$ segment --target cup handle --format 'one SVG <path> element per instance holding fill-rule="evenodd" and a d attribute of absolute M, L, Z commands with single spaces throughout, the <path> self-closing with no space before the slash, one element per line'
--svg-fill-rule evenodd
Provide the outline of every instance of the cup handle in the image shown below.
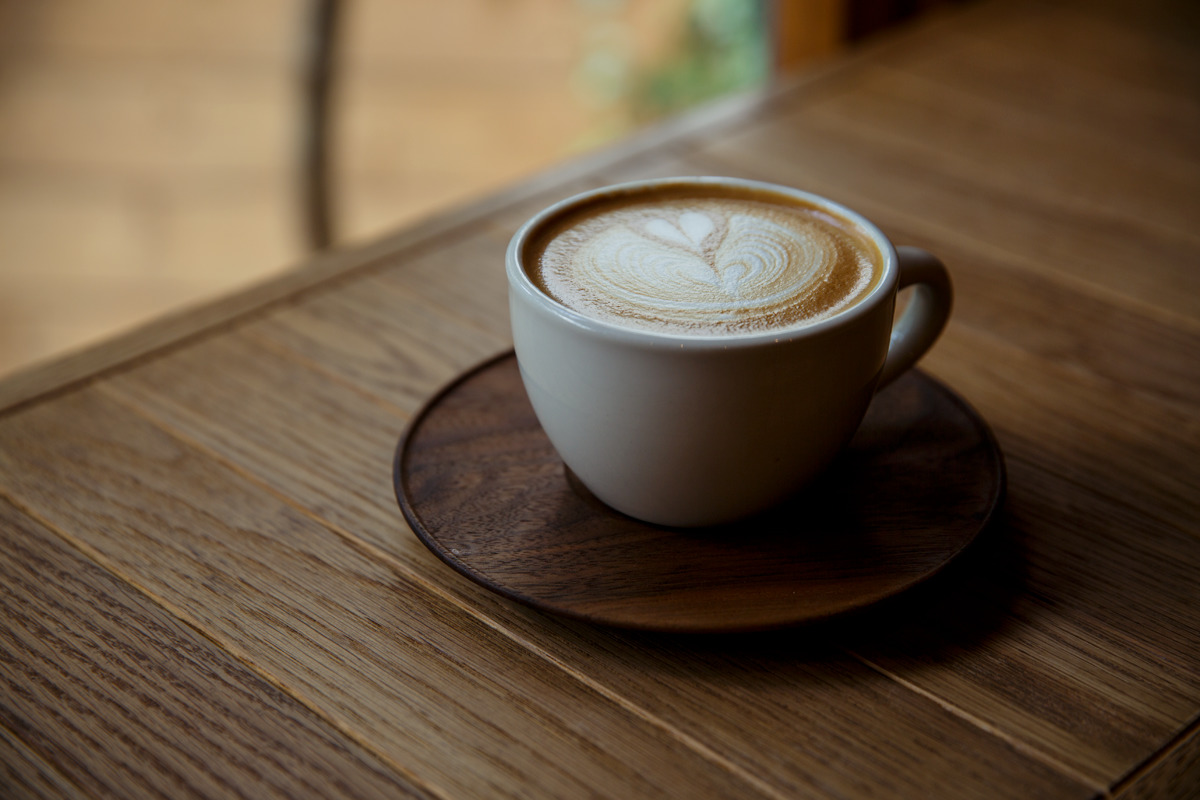
<path fill-rule="evenodd" d="M 953 291 L 948 271 L 939 259 L 926 251 L 915 247 L 897 247 L 899 270 L 898 290 L 913 286 L 913 297 L 892 329 L 888 353 L 876 388 L 884 387 L 914 365 L 936 341 L 949 317 L 953 301 Z"/>

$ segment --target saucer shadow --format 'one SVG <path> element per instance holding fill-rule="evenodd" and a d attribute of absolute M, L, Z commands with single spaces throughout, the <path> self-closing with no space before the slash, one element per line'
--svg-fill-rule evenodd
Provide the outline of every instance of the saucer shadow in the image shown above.
<path fill-rule="evenodd" d="M 933 660 L 978 648 L 1012 624 L 1011 610 L 1015 599 L 1023 593 L 1026 577 L 1024 551 L 1003 510 L 995 516 L 970 546 L 943 570 L 907 590 L 870 605 L 827 618 L 801 622 L 773 629 L 718 633 L 668 633 L 629 630 L 617 633 L 649 647 L 695 657 L 731 653 L 754 660 L 810 662 L 843 658 L 846 651 L 870 655 L 909 655 Z"/>

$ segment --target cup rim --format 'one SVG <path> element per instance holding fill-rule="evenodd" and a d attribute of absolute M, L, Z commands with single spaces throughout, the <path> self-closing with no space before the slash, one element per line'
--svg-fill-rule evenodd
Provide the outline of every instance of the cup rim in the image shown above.
<path fill-rule="evenodd" d="M 678 348 L 724 349 L 806 338 L 843 326 L 871 312 L 891 295 L 898 279 L 898 257 L 894 245 L 876 225 L 859 213 L 838 202 L 814 193 L 784 185 L 749 179 L 714 176 L 678 176 L 623 182 L 584 191 L 565 198 L 543 209 L 523 223 L 510 240 L 506 254 L 506 270 L 510 291 L 517 292 L 536 306 L 578 329 L 633 344 L 662 345 Z M 622 326 L 578 312 L 540 290 L 533 282 L 523 265 L 521 255 L 527 241 L 543 224 L 575 207 L 599 197 L 632 194 L 664 187 L 731 187 L 798 200 L 847 219 L 862 229 L 876 245 L 882 258 L 882 273 L 878 282 L 861 300 L 850 307 L 818 321 L 763 331 L 707 334 L 669 332 Z"/>

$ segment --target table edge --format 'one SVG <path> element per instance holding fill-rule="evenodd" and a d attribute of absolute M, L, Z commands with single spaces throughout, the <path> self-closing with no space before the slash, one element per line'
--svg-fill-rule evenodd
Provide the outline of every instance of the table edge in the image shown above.
<path fill-rule="evenodd" d="M 338 279 L 343 279 L 411 249 L 451 235 L 505 207 L 660 150 L 680 145 L 689 139 L 730 125 L 745 124 L 772 108 L 780 100 L 823 86 L 859 65 L 875 61 L 883 52 L 921 47 L 927 38 L 961 17 L 986 16 L 989 5 L 944 8 L 810 64 L 800 71 L 778 77 L 765 87 L 714 101 L 646 127 L 606 147 L 556 163 L 476 200 L 438 211 L 377 239 L 351 243 L 307 256 L 294 266 L 254 284 L 190 304 L 112 336 L 41 360 L 0 377 L 0 417 L 219 331 Z"/>

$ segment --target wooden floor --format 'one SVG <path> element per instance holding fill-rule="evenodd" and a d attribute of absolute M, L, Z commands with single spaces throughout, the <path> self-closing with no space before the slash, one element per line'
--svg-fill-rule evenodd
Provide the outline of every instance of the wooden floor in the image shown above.
<path fill-rule="evenodd" d="M 157 2 L 152 0 L 0 0 L 0 375 L 82 345 L 180 307 L 227 292 L 286 268 L 304 256 L 295 168 L 299 106 L 299 72 L 307 4 L 299 0 Z M 631 117 L 611 90 L 631 64 L 651 57 L 678 33 L 686 0 L 605 5 L 543 0 L 459 0 L 452 2 L 355 0 L 346 4 L 336 123 L 337 228 L 341 242 L 355 242 L 492 189 L 629 130 Z"/>

